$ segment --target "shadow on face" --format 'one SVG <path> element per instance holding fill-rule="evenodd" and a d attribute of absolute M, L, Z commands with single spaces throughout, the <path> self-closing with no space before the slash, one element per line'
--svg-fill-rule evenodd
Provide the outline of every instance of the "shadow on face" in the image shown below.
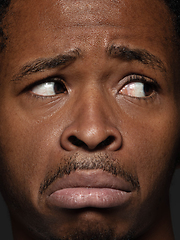
<path fill-rule="evenodd" d="M 160 1 L 125 0 L 121 1 L 62 1 L 52 0 L 28 1 L 14 0 L 4 19 L 6 26 L 4 30 L 7 37 L 6 47 L 1 54 L 0 106 L 1 190 L 10 210 L 15 238 L 21 237 L 28 240 L 37 239 L 81 239 L 88 239 L 87 235 L 94 239 L 129 239 L 140 236 L 144 239 L 149 235 L 154 239 L 172 239 L 172 230 L 170 224 L 168 193 L 171 180 L 179 154 L 179 113 L 178 109 L 179 93 L 177 80 L 179 76 L 177 48 L 173 43 L 174 29 L 168 8 Z"/>

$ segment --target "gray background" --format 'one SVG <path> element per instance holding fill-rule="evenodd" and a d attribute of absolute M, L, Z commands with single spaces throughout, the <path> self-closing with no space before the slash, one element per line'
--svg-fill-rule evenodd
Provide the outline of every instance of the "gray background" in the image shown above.
<path fill-rule="evenodd" d="M 171 209 L 172 215 L 172 219 L 175 237 L 176 240 L 180 240 L 180 169 L 176 170 L 172 183 L 171 189 L 170 192 Z M 12 237 L 11 227 L 8 212 L 6 206 L 1 196 L 0 194 L 0 196 L 0 239 L 3 240 L 13 240 Z"/>

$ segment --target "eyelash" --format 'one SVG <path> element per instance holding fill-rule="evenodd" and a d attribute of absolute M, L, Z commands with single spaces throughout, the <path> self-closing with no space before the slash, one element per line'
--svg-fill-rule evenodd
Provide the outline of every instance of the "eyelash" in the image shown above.
<path fill-rule="evenodd" d="M 141 75 L 133 74 L 128 76 L 127 77 L 127 83 L 126 81 L 125 85 L 132 82 L 140 82 L 150 84 L 156 88 L 159 88 L 159 84 L 154 80 L 152 80 L 152 79 Z"/>
<path fill-rule="evenodd" d="M 131 74 L 124 78 L 126 80 L 124 84 L 121 88 L 120 90 L 124 88 L 127 85 L 131 83 L 138 82 L 140 82 L 144 84 L 147 84 L 152 87 L 154 93 L 159 91 L 160 89 L 160 87 L 156 80 L 154 80 L 150 78 L 140 75 L 135 74 Z M 154 94 L 150 94 L 152 95 L 144 97 L 140 97 L 130 96 L 126 95 L 127 97 L 134 98 L 138 100 L 145 100 L 152 99 L 154 96 Z"/>
<path fill-rule="evenodd" d="M 122 95 L 127 97 L 130 99 L 135 99 L 141 101 L 147 101 L 153 99 L 156 95 L 160 88 L 159 84 L 154 80 L 150 78 L 140 75 L 136 74 L 132 74 L 123 78 L 122 80 L 124 83 L 118 92 L 117 95 Z M 126 86 L 131 83 L 135 83 L 133 82 L 140 82 L 144 84 L 148 84 L 151 87 L 153 91 L 149 96 L 142 97 L 132 96 L 120 93 L 121 90 Z M 44 99 L 53 99 L 60 94 L 49 96 L 45 96 L 34 94 L 31 90 L 35 87 L 46 82 L 52 82 L 62 84 L 62 87 L 64 87 L 64 92 L 68 92 L 67 89 L 66 85 L 63 79 L 64 78 L 56 77 L 50 77 L 41 80 L 37 82 L 33 83 L 24 89 L 23 92 L 29 93 L 31 97 L 35 97 L 34 98 L 43 100 Z"/>
<path fill-rule="evenodd" d="M 55 96 L 42 96 L 34 94 L 31 91 L 32 89 L 37 86 L 47 82 L 48 84 L 48 82 L 52 82 L 62 84 L 62 85 L 67 92 L 67 90 L 66 85 L 63 79 L 64 78 L 56 77 L 50 77 L 43 79 L 33 83 L 26 87 L 22 92 L 28 92 L 33 96 L 39 99 L 39 98 L 42 99 L 48 98 L 52 98 Z"/>

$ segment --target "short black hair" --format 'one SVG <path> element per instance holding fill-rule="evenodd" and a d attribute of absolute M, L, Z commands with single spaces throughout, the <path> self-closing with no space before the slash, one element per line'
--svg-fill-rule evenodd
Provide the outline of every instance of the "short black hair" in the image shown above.
<path fill-rule="evenodd" d="M 169 8 L 170 10 L 173 14 L 174 15 L 174 19 L 173 19 L 176 32 L 178 37 L 180 38 L 180 0 L 164 0 L 166 4 Z"/>
<path fill-rule="evenodd" d="M 171 12 L 172 12 L 174 17 L 173 19 L 175 28 L 178 38 L 180 38 L 180 0 L 163 0 L 169 8 Z M 0 40 L 0 52 L 1 52 L 5 45 L 5 40 L 6 38 L 4 34 L 2 25 L 2 21 L 5 15 L 8 10 L 8 8 L 11 2 L 11 0 L 0 0 Z"/>
<path fill-rule="evenodd" d="M 7 8 L 10 4 L 11 0 L 0 0 L 0 20 L 5 13 L 7 9 Z"/>
<path fill-rule="evenodd" d="M 11 0 L 0 0 L 0 52 L 2 51 L 5 46 L 6 37 L 3 30 L 2 22 L 5 15 L 7 11 L 10 4 Z"/>

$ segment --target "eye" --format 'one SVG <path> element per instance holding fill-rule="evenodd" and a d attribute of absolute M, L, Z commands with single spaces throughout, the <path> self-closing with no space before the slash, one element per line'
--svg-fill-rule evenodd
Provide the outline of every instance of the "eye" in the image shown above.
<path fill-rule="evenodd" d="M 31 92 L 36 95 L 39 96 L 47 97 L 50 96 L 54 96 L 58 94 L 65 93 L 67 92 L 67 90 L 63 82 L 59 81 L 49 81 L 47 82 L 48 81 L 38 84 L 31 89 Z"/>
<path fill-rule="evenodd" d="M 140 98 L 144 98 L 152 95 L 156 87 L 155 83 L 151 82 L 153 81 L 148 81 L 143 77 L 136 79 L 138 78 L 132 77 L 134 78 L 129 81 L 133 81 L 128 83 L 119 91 L 120 94 L 127 95 L 133 97 Z"/>

